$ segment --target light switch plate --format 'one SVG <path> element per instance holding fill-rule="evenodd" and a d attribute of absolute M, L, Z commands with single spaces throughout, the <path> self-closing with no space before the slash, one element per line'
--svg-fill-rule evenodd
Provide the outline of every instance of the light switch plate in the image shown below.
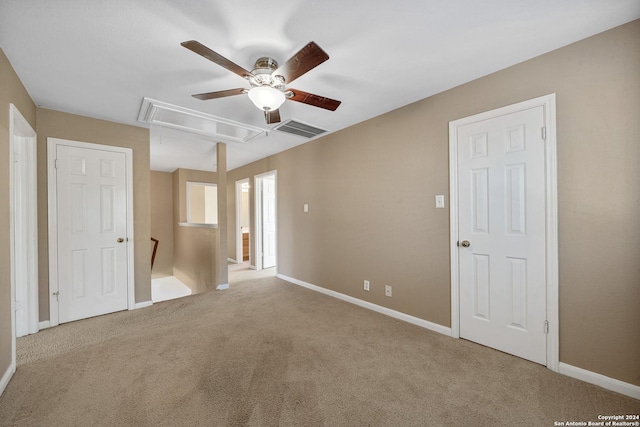
<path fill-rule="evenodd" d="M 445 208 L 444 195 L 436 195 L 435 198 L 435 207 L 438 208 Z"/>
<path fill-rule="evenodd" d="M 309 210 L 309 205 L 305 203 L 303 206 L 303 210 L 304 212 L 308 212 Z"/>

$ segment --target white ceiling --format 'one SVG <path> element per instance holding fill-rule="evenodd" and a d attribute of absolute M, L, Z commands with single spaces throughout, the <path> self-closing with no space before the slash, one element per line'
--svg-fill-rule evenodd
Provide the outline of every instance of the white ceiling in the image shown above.
<path fill-rule="evenodd" d="M 250 71 L 257 57 L 270 56 L 283 63 L 309 41 L 315 41 L 331 58 L 291 84 L 300 90 L 343 101 L 335 113 L 289 100 L 280 108 L 282 121 L 292 118 L 333 132 L 640 17 L 639 0 L 369 0 L 365 1 L 241 0 L 115 0 L 103 1 L 71 0 L 0 0 L 0 44 L 37 106 L 138 126 L 149 126 L 137 121 L 144 97 L 267 129 L 262 112 L 254 107 L 246 95 L 206 101 L 196 100 L 191 94 L 248 86 L 244 79 L 180 46 L 181 42 L 194 39 Z M 210 170 L 215 162 L 215 138 L 154 126 L 151 132 L 151 169 L 169 171 L 179 167 Z M 227 151 L 229 170 L 308 141 L 303 138 L 271 131 L 244 144 L 229 141 Z"/>

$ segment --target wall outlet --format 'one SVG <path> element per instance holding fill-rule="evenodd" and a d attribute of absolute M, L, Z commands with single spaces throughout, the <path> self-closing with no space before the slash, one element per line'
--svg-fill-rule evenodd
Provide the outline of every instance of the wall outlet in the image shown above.
<path fill-rule="evenodd" d="M 392 286 L 390 285 L 385 285 L 385 296 L 390 297 L 392 297 Z"/>
<path fill-rule="evenodd" d="M 366 291 L 370 291 L 370 282 L 368 280 L 364 280 L 364 290 Z"/>

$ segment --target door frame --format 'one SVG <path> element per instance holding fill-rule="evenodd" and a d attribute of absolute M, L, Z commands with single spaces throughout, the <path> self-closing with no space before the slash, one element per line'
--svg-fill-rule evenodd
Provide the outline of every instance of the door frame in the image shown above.
<path fill-rule="evenodd" d="M 458 127 L 524 110 L 541 106 L 543 107 L 545 128 L 541 131 L 546 133 L 545 144 L 545 221 L 546 305 L 548 326 L 547 341 L 547 368 L 557 372 L 559 368 L 559 291 L 558 268 L 557 167 L 556 113 L 554 93 L 460 119 L 449 122 L 450 217 L 451 297 L 451 336 L 460 339 L 460 315 L 459 298 L 460 294 L 458 244 L 458 219 L 459 215 L 458 204 Z"/>
<path fill-rule="evenodd" d="M 27 297 L 24 302 L 22 323 L 23 321 L 26 331 L 25 335 L 39 332 L 38 269 L 37 203 L 37 134 L 15 105 L 11 103 L 9 107 L 10 162 L 9 173 L 10 208 L 10 272 L 12 351 L 12 363 L 15 364 L 17 331 L 16 298 L 19 292 Z M 28 253 L 26 269 L 15 265 L 17 257 L 16 248 L 17 241 L 16 236 L 18 230 L 22 230 L 29 238 L 23 240 Z M 15 176 L 16 168 L 16 156 L 19 149 L 22 156 L 20 167 L 26 168 L 26 182 L 16 182 Z M 26 197 L 27 211 L 22 215 L 17 215 L 14 201 L 17 196 Z"/>
<path fill-rule="evenodd" d="M 258 251 L 262 251 L 263 230 L 262 197 L 263 187 L 262 183 L 264 178 L 268 176 L 273 176 L 275 183 L 275 205 L 276 227 L 275 237 L 276 253 L 276 271 L 278 266 L 278 258 L 277 260 L 278 247 L 277 230 L 278 232 L 277 221 L 278 216 L 277 203 L 278 199 L 277 192 L 277 170 L 271 171 L 254 176 L 254 192 L 255 232 L 254 236 L 255 248 L 255 266 L 257 271 L 263 269 L 263 257 L 262 253 L 258 254 Z"/>
<path fill-rule="evenodd" d="M 243 211 L 242 202 L 242 185 L 246 183 L 247 185 L 251 182 L 249 178 L 244 178 L 235 182 L 236 212 L 236 263 L 240 264 L 244 262 L 243 257 L 243 239 L 241 226 L 242 220 L 242 215 Z M 249 248 L 249 263 L 251 266 L 251 245 Z M 250 205 L 248 208 L 250 212 Z M 249 199 L 250 202 L 250 196 Z"/>
<path fill-rule="evenodd" d="M 57 213 L 57 188 L 56 159 L 57 147 L 61 145 L 87 149 L 99 150 L 122 153 L 125 155 L 125 163 L 127 202 L 126 210 L 127 230 L 127 291 L 128 295 L 127 300 L 128 310 L 133 310 L 135 306 L 134 254 L 133 190 L 133 150 L 129 148 L 48 137 L 47 142 L 48 204 L 49 266 L 49 290 L 50 326 L 59 326 L 59 307 L 52 296 L 59 291 L 58 274 L 58 233 L 57 226 L 58 222 Z"/>

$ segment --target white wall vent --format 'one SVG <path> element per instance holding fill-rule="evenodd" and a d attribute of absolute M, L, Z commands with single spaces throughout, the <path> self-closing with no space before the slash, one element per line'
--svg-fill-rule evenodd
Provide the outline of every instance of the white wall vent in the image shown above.
<path fill-rule="evenodd" d="M 301 136 L 308 138 L 312 138 L 328 131 L 322 129 L 291 119 L 282 123 L 273 129 L 281 132 L 293 134 Z"/>

